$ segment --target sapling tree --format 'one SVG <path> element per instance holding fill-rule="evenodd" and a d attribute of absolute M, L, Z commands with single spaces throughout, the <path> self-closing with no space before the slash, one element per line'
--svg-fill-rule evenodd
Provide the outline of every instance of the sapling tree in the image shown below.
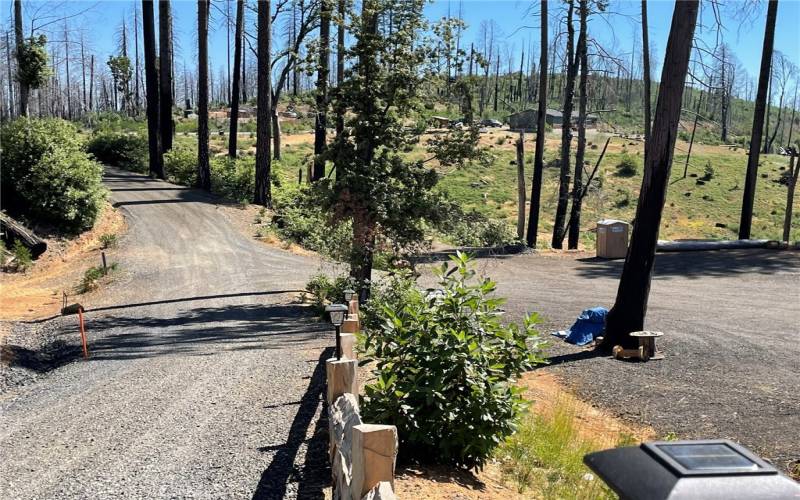
<path fill-rule="evenodd" d="M 336 176 L 321 180 L 316 185 L 324 200 L 323 205 L 331 209 L 337 220 L 352 220 L 352 251 L 350 257 L 351 276 L 360 284 L 362 297 L 368 297 L 374 256 L 381 238 L 389 238 L 397 246 L 411 244 L 423 238 L 422 220 L 436 221 L 440 216 L 438 211 L 440 196 L 433 190 L 439 175 L 428 166 L 429 162 L 457 163 L 452 156 L 474 151 L 478 134 L 461 133 L 455 140 L 473 147 L 447 147 L 442 144 L 428 158 L 412 159 L 407 155 L 418 142 L 425 129 L 422 119 L 425 83 L 434 74 L 437 42 L 425 36 L 427 26 L 422 12 L 425 0 L 416 0 L 400 3 L 384 0 L 364 0 L 360 15 L 351 15 L 352 25 L 348 29 L 356 42 L 347 53 L 353 64 L 345 73 L 344 81 L 332 92 L 332 106 L 337 115 L 346 117 L 345 128 L 326 149 L 325 158 L 333 163 Z"/>

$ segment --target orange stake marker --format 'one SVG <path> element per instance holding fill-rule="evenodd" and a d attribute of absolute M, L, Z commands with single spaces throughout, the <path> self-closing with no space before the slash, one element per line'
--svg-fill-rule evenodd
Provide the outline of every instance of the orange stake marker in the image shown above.
<path fill-rule="evenodd" d="M 89 356 L 88 351 L 87 342 L 84 323 L 83 312 L 83 308 L 79 306 L 78 311 L 79 321 L 81 337 L 83 350 L 84 359 L 88 359 Z"/>

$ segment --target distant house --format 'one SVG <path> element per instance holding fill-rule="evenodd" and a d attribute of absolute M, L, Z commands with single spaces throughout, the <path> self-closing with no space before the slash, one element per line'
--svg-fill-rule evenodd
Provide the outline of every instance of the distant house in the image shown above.
<path fill-rule="evenodd" d="M 529 109 L 510 115 L 507 120 L 511 129 L 511 130 L 526 131 L 535 131 L 537 127 L 537 110 Z M 560 111 L 552 109 L 547 109 L 545 121 L 552 126 L 561 126 L 564 117 Z"/>

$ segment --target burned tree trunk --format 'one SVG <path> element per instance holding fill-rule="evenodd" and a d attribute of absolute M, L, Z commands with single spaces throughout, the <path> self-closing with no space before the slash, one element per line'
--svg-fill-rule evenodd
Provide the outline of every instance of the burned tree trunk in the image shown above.
<path fill-rule="evenodd" d="M 586 145 L 586 123 L 588 96 L 588 60 L 587 37 L 588 0 L 580 0 L 579 14 L 580 18 L 580 26 L 576 64 L 580 63 L 579 98 L 578 134 L 573 184 L 572 203 L 568 228 L 568 249 L 577 249 L 580 233 L 580 220 L 583 198 L 581 194 L 583 187 L 583 167 Z"/>
<path fill-rule="evenodd" d="M 676 1 L 662 72 L 660 88 L 650 142 L 646 144 L 647 153 L 643 179 L 632 234 L 632 238 L 621 276 L 615 303 L 607 317 L 605 337 L 603 345 L 609 348 L 618 345 L 628 348 L 638 344 L 637 340 L 628 336 L 630 332 L 643 329 L 646 314 L 658 235 L 667 189 L 681 109 L 682 98 L 699 7 L 699 0 Z"/>
<path fill-rule="evenodd" d="M 567 28 L 566 55 L 566 67 L 567 71 L 564 94 L 560 162 L 559 185 L 558 199 L 552 238 L 552 247 L 558 249 L 562 248 L 565 234 L 564 227 L 569 197 L 570 161 L 572 135 L 571 124 L 575 81 L 577 70 L 576 60 L 574 52 L 574 27 L 573 22 L 574 0 L 569 0 L 566 22 Z"/>
<path fill-rule="evenodd" d="M 159 132 L 159 82 L 156 64 L 156 50 L 154 20 L 154 9 L 153 0 L 142 0 L 143 24 L 143 34 L 145 58 L 146 88 L 149 156 L 149 167 L 150 175 L 163 179 L 164 175 L 161 136 Z"/>
<path fill-rule="evenodd" d="M 740 221 L 739 234 L 739 239 L 749 239 L 751 234 L 752 216 L 758 169 L 758 165 L 763 129 L 765 112 L 768 105 L 767 100 L 767 90 L 770 75 L 778 1 L 770 0 L 768 6 L 765 33 L 759 79 L 750 144 Z"/>
<path fill-rule="evenodd" d="M 236 21 L 234 39 L 234 61 L 232 81 L 228 150 L 228 156 L 231 158 L 236 158 L 237 154 L 238 126 L 239 105 L 241 94 L 240 88 L 241 70 L 241 64 L 243 48 L 243 28 L 244 0 L 238 0 L 237 4 Z"/>
<path fill-rule="evenodd" d="M 538 226 L 543 170 L 543 157 L 545 142 L 547 95 L 547 80 L 548 52 L 547 48 L 548 42 L 547 26 L 548 20 L 547 8 L 548 4 L 547 0 L 541 0 L 541 48 L 540 63 L 539 96 L 537 120 L 537 131 L 530 205 L 526 242 L 529 247 L 536 248 L 538 236 Z"/>
<path fill-rule="evenodd" d="M 272 106 L 271 71 L 271 25 L 270 0 L 258 2 L 258 28 L 257 49 L 258 53 L 257 102 L 257 114 L 255 188 L 254 203 L 269 207 L 271 206 L 271 155 L 270 146 L 273 112 Z"/>
<path fill-rule="evenodd" d="M 651 85 L 649 43 L 648 23 L 647 14 L 647 0 L 642 0 L 641 10 L 642 20 L 643 54 L 643 73 L 644 92 L 643 99 L 645 127 L 645 144 L 649 140 L 651 128 Z"/>
<path fill-rule="evenodd" d="M 320 21 L 320 41 L 317 73 L 316 106 L 314 152 L 314 160 L 311 180 L 315 181 L 323 178 L 325 174 L 325 161 L 322 156 L 326 147 L 327 112 L 328 102 L 328 82 L 330 66 L 329 58 L 330 44 L 331 0 L 321 0 Z"/>
<path fill-rule="evenodd" d="M 172 115 L 173 97 L 173 85 L 172 62 L 173 58 L 172 45 L 173 34 L 172 29 L 172 17 L 170 0 L 159 0 L 159 62 L 160 114 L 162 151 L 167 152 L 172 148 L 174 124 Z"/>
<path fill-rule="evenodd" d="M 793 211 L 794 195 L 798 178 L 800 175 L 800 161 L 798 153 L 795 148 L 790 148 L 790 162 L 789 169 L 787 173 L 788 181 L 788 186 L 787 199 L 783 231 L 783 241 L 788 243 L 790 239 L 791 226 Z"/>
<path fill-rule="evenodd" d="M 525 184 L 524 161 L 524 132 L 520 132 L 519 137 L 516 143 L 517 172 L 518 192 L 518 206 L 517 229 L 517 239 L 522 240 L 524 236 L 525 226 L 526 190 Z"/>
<path fill-rule="evenodd" d="M 198 125 L 197 133 L 198 149 L 197 183 L 200 188 L 209 191 L 211 187 L 210 179 L 208 105 L 209 98 L 208 77 L 208 21 L 210 4 L 208 0 L 198 0 L 198 96 L 197 103 Z"/>

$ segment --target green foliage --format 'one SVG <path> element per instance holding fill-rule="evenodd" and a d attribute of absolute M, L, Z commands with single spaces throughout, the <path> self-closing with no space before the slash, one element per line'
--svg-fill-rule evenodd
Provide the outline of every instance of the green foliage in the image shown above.
<path fill-rule="evenodd" d="M 30 37 L 17 47 L 17 56 L 18 64 L 16 77 L 18 81 L 29 86 L 30 88 L 37 89 L 46 84 L 48 79 L 51 75 L 51 71 L 48 65 L 48 58 L 46 46 L 47 40 L 46 35 L 40 35 L 37 37 Z"/>
<path fill-rule="evenodd" d="M 452 258 L 454 267 L 444 263 L 437 270 L 440 290 L 428 293 L 412 286 L 406 288 L 401 301 L 388 300 L 374 307 L 381 307 L 379 326 L 366 332 L 365 347 L 367 354 L 375 359 L 374 381 L 366 385 L 363 409 L 368 420 L 397 426 L 400 439 L 400 453 L 425 461 L 433 461 L 469 467 L 484 464 L 495 447 L 514 431 L 523 402 L 514 383 L 516 377 L 540 361 L 541 338 L 535 328 L 538 318 L 535 314 L 525 318 L 523 327 L 503 325 L 499 308 L 503 300 L 492 296 L 496 284 L 487 278 L 472 282 L 476 272 L 471 270 L 469 257 L 460 253 Z"/>
<path fill-rule="evenodd" d="M 14 266 L 17 271 L 22 272 L 26 271 L 33 264 L 32 255 L 29 249 L 19 240 L 16 239 L 12 247 L 12 252 L 14 259 Z"/>
<path fill-rule="evenodd" d="M 100 132 L 91 137 L 86 150 L 102 163 L 138 173 L 147 173 L 149 164 L 148 153 L 148 145 L 146 137 L 138 134 L 132 134 L 121 132 Z"/>
<path fill-rule="evenodd" d="M 82 139 L 74 125 L 61 119 L 42 119 L 20 118 L 3 127 L 0 133 L 3 160 L 2 181 L 4 192 L 10 195 L 12 204 L 19 205 L 21 210 L 36 218 L 58 224 L 68 231 L 78 231 L 92 226 L 102 206 L 106 193 L 101 181 L 102 167 L 84 152 Z"/>
<path fill-rule="evenodd" d="M 118 266 L 115 262 L 108 265 L 107 270 L 104 270 L 102 266 L 92 267 L 85 271 L 84 276 L 76 288 L 76 292 L 81 294 L 90 292 L 99 288 L 103 278 L 107 276 L 111 272 L 116 271 Z"/>
<path fill-rule="evenodd" d="M 352 227 L 350 221 L 333 221 L 328 213 L 320 208 L 315 192 L 307 188 L 303 187 L 298 189 L 287 189 L 277 193 L 274 202 L 275 215 L 273 221 L 273 228 L 282 239 L 294 242 L 306 248 L 320 253 L 336 260 L 345 260 L 350 256 Z"/>
<path fill-rule="evenodd" d="M 491 219 L 474 210 L 466 213 L 462 212 L 459 208 L 453 205 L 447 219 L 437 226 L 439 230 L 449 242 L 457 246 L 486 247 L 493 247 L 507 245 L 516 242 L 516 236 L 511 227 L 503 220 Z"/>
<path fill-rule="evenodd" d="M 704 174 L 700 179 L 704 181 L 709 181 L 714 178 L 715 172 L 713 166 L 712 166 L 710 161 L 707 161 L 704 167 Z"/>
<path fill-rule="evenodd" d="M 82 117 L 82 123 L 93 130 L 96 135 L 105 132 L 136 132 L 142 134 L 146 134 L 146 120 L 142 118 L 130 117 L 124 114 L 111 111 L 97 112 L 88 113 Z"/>
<path fill-rule="evenodd" d="M 618 163 L 616 167 L 616 174 L 621 177 L 632 177 L 636 175 L 638 171 L 638 165 L 636 160 L 632 157 L 627 154 L 623 154 Z"/>
<path fill-rule="evenodd" d="M 102 249 L 106 249 L 115 247 L 118 242 L 118 238 L 116 234 L 110 233 L 105 233 L 100 235 L 99 239 Z"/>
<path fill-rule="evenodd" d="M 253 157 L 249 157 L 233 159 L 225 156 L 213 158 L 211 162 L 211 189 L 214 193 L 226 198 L 242 203 L 248 203 L 253 200 L 255 187 L 255 161 Z"/>
<path fill-rule="evenodd" d="M 197 160 L 198 158 L 196 149 L 185 144 L 177 144 L 163 156 L 165 174 L 169 182 L 188 186 L 192 186 L 196 184 L 197 176 Z"/>
<path fill-rule="evenodd" d="M 526 415 L 518 429 L 497 451 L 504 476 L 512 480 L 521 494 L 531 488 L 538 498 L 560 498 L 609 499 L 616 498 L 602 482 L 593 476 L 582 461 L 585 454 L 612 446 L 624 446 L 631 441 L 631 436 L 620 434 L 616 443 L 606 443 L 595 441 L 580 432 L 581 421 L 576 415 L 575 409 L 562 399 L 555 402 L 552 412 L 544 415 L 530 414 Z"/>
<path fill-rule="evenodd" d="M 332 303 L 344 303 L 344 290 L 353 289 L 356 285 L 354 280 L 348 276 L 338 276 L 332 279 L 324 274 L 319 274 L 312 277 L 305 287 L 307 293 L 310 298 L 315 310 L 320 316 L 324 316 L 324 310 L 326 305 Z"/>
<path fill-rule="evenodd" d="M 122 92 L 125 98 L 127 99 L 129 92 L 129 85 L 132 75 L 131 60 L 126 56 L 121 55 L 117 56 L 109 56 L 107 64 L 111 72 L 112 78 L 118 91 Z"/>

